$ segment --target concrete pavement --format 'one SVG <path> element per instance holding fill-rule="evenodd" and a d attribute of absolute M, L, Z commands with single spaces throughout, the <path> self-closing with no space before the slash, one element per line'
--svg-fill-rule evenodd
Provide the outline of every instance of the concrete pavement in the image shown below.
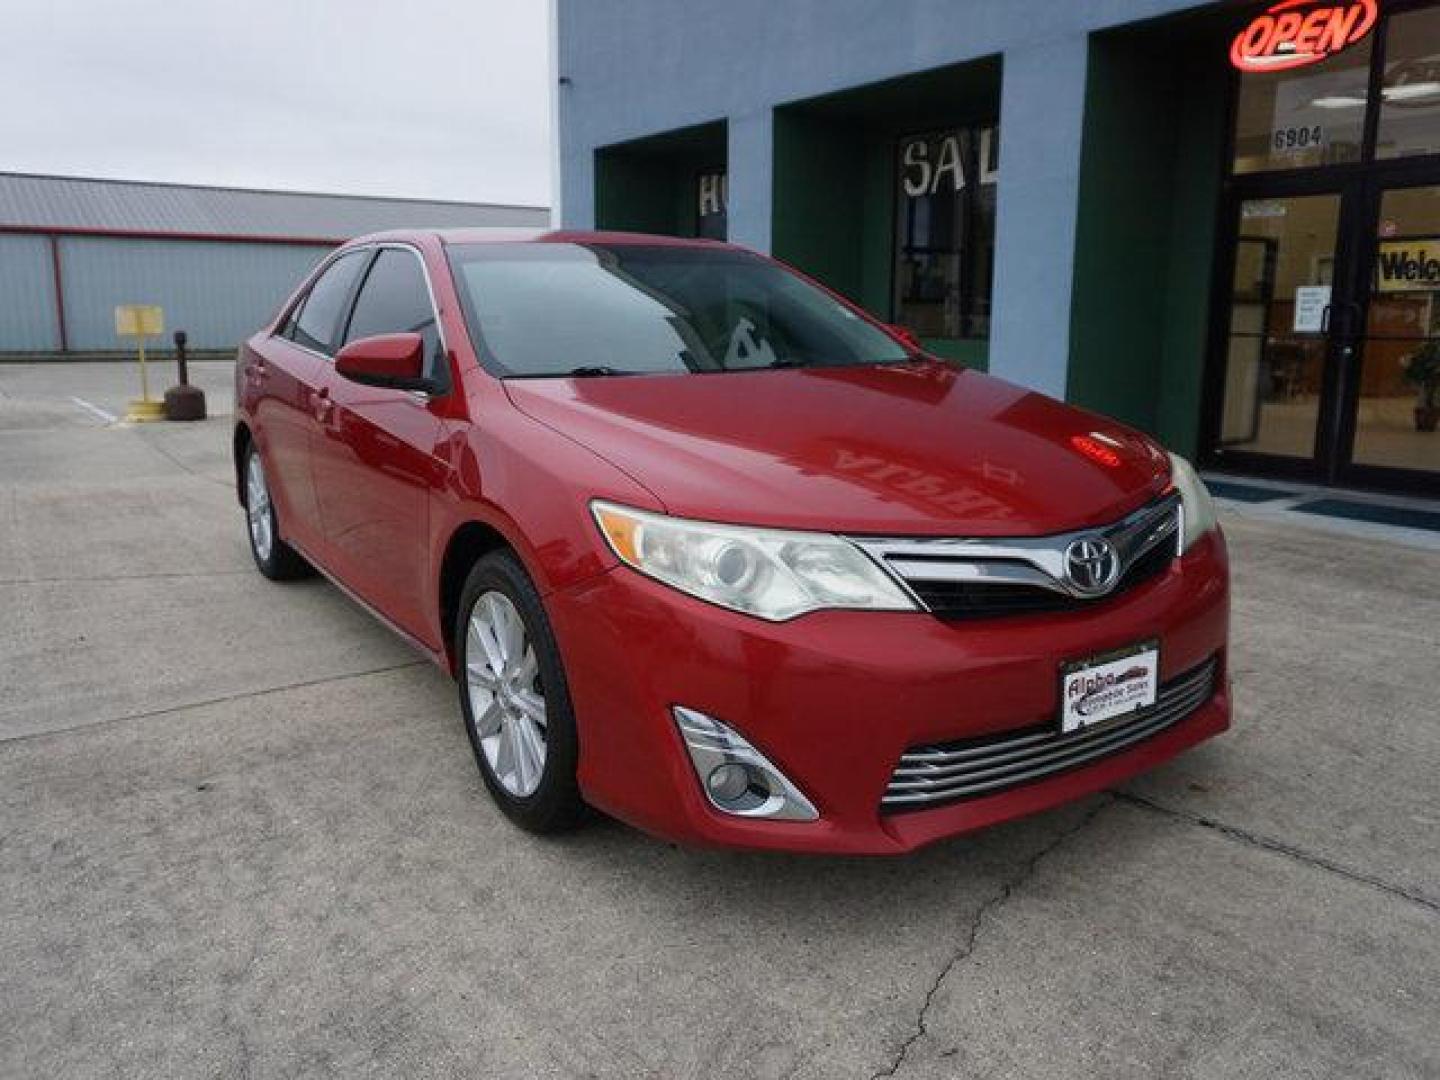
<path fill-rule="evenodd" d="M 252 570 L 230 484 L 227 421 L 131 428 L 109 425 L 71 397 L 114 411 L 129 393 L 110 365 L 74 365 L 62 373 L 0 364 L 0 957 L 0 1076 L 1113 1077 L 1440 1076 L 1440 727 L 1434 723 L 1440 633 L 1440 554 L 1226 514 L 1235 565 L 1236 730 L 1121 791 L 893 861 L 795 858 L 674 849 L 606 820 L 557 841 L 513 830 L 490 804 L 471 759 L 450 684 L 324 582 L 271 585 Z"/>

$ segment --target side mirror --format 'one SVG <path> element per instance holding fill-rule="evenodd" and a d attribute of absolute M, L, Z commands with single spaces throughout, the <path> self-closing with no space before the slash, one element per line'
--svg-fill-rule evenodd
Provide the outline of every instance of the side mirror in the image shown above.
<path fill-rule="evenodd" d="M 335 357 L 336 373 L 347 379 L 360 384 L 404 390 L 432 391 L 435 384 L 424 376 L 424 339 L 419 333 L 408 332 L 372 336 L 352 341 L 343 347 Z"/>
<path fill-rule="evenodd" d="M 887 324 L 887 328 L 891 334 L 905 345 L 916 350 L 922 350 L 923 346 L 918 336 L 909 328 L 896 324 Z"/>

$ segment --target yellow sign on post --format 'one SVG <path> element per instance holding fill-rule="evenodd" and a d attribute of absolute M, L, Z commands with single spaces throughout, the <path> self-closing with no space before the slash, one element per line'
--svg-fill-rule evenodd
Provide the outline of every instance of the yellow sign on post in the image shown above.
<path fill-rule="evenodd" d="M 152 305 L 125 304 L 115 306 L 115 323 L 117 336 L 136 338 L 142 390 L 141 399 L 131 400 L 126 418 L 130 422 L 141 422 L 164 419 L 164 403 L 151 400 L 148 391 L 148 380 L 146 368 L 145 345 L 147 337 L 158 337 L 164 333 L 164 312 L 160 306 Z"/>

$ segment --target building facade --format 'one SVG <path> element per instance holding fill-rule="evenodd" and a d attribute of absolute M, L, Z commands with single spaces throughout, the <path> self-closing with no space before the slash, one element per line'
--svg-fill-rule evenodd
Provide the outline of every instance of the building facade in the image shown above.
<path fill-rule="evenodd" d="M 325 252 L 352 236 L 391 228 L 466 225 L 544 227 L 550 220 L 545 208 L 263 191 L 0 173 L 0 354 L 63 355 L 115 351 L 126 345 L 115 334 L 114 308 L 121 304 L 155 304 L 164 308 L 169 329 L 185 329 L 192 349 L 232 349 L 264 321 Z"/>
<path fill-rule="evenodd" d="M 726 237 L 804 268 L 882 318 L 916 331 L 933 351 L 1128 421 L 1212 467 L 1350 485 L 1440 493 L 1440 144 L 1440 6 L 1431 0 L 1285 0 L 1256 3 L 1123 0 L 557 0 L 560 217 L 563 225 Z"/>

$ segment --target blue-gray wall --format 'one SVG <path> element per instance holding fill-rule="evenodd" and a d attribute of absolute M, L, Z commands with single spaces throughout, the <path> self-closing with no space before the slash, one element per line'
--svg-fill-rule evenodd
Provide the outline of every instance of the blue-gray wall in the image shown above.
<path fill-rule="evenodd" d="M 0 351 L 47 351 L 59 348 L 59 326 L 56 312 L 53 264 L 49 238 L 40 235 L 0 234 Z"/>
<path fill-rule="evenodd" d="M 328 249 L 309 245 L 87 237 L 74 236 L 59 238 L 68 340 L 71 351 L 117 350 L 130 347 L 115 336 L 114 307 L 126 303 L 161 305 L 165 311 L 167 346 L 170 332 L 184 328 L 194 349 L 233 349 L 263 323 Z M 0 351 L 21 349 L 0 336 Z"/>
<path fill-rule="evenodd" d="M 1065 396 L 1089 33 L 1202 5 L 1188 0 L 648 0 L 558 0 L 560 219 L 567 228 L 594 225 L 595 149 L 704 122 L 728 120 L 729 228 L 731 240 L 768 252 L 771 234 L 773 179 L 772 108 L 812 97 L 996 54 L 1002 56 L 1001 169 L 990 371 L 1060 396 Z"/>
<path fill-rule="evenodd" d="M 262 324 L 309 271 L 330 249 L 319 245 L 122 238 L 63 235 L 55 238 L 60 258 L 66 340 L 70 352 L 124 351 L 134 346 L 115 337 L 114 308 L 121 304 L 155 304 L 164 308 L 167 332 L 161 344 L 168 347 L 172 331 L 184 328 L 194 349 L 233 349 Z M 47 353 L 61 350 L 50 235 L 0 233 L 0 353 Z"/>

